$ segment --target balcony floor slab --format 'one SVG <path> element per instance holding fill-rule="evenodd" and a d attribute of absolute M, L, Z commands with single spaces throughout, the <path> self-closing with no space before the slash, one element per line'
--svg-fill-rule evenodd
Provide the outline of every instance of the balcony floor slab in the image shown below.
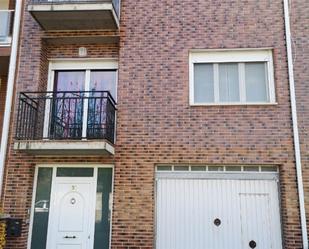
<path fill-rule="evenodd" d="M 28 9 L 32 15 L 45 30 L 87 30 L 110 29 L 118 29 L 119 25 L 119 22 L 111 2 L 106 3 L 72 4 L 65 3 L 51 4 L 32 4 L 28 6 Z"/>
<path fill-rule="evenodd" d="M 114 155 L 115 151 L 114 146 L 105 140 L 84 140 L 80 141 L 72 140 L 29 140 L 25 141 L 15 141 L 14 145 L 14 149 L 25 152 L 29 154 L 38 155 L 52 155 L 56 156 L 56 155 L 60 156 L 69 155 L 80 155 L 84 156 L 91 155 Z"/>

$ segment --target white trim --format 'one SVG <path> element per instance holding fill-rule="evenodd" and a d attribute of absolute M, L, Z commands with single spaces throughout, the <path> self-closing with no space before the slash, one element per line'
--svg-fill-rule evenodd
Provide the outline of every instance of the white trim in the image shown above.
<path fill-rule="evenodd" d="M 269 57 L 270 59 L 267 64 L 268 70 L 268 77 L 269 93 L 268 91 L 269 96 L 269 100 L 271 103 L 275 103 L 276 102 L 275 87 L 275 82 L 274 84 L 275 79 L 274 72 L 274 68 L 272 51 L 269 51 L 270 55 Z"/>
<path fill-rule="evenodd" d="M 194 52 L 196 51 L 191 52 L 192 57 L 191 63 L 216 63 L 237 62 L 254 62 L 259 61 L 263 62 L 263 61 L 267 62 L 271 60 L 269 50 L 241 50 L 243 51 L 238 50 L 236 51 L 232 50 L 228 51 L 229 50 L 225 50 L 223 51 L 216 51 L 198 52 Z"/>
<path fill-rule="evenodd" d="M 185 173 L 187 172 L 191 172 L 195 173 L 199 172 L 204 173 L 202 172 L 218 173 L 222 174 L 223 173 L 246 173 L 244 174 L 251 173 L 263 173 L 261 174 L 270 173 L 278 173 L 279 169 L 277 165 L 223 165 L 206 165 L 208 164 L 202 165 L 198 165 L 182 164 L 178 165 L 168 164 L 161 164 L 156 166 L 155 171 L 158 172 L 177 172 L 177 173 L 181 172 Z M 212 167 L 217 167 L 218 170 L 211 170 Z M 178 167 L 182 167 L 185 169 L 180 170 L 176 168 Z M 251 169 L 258 169 L 253 171 L 251 170 L 246 170 L 250 168 Z M 271 169 L 272 169 L 271 171 L 267 170 L 265 170 L 266 168 Z M 166 169 L 163 170 L 162 167 Z M 169 169 L 166 168 L 167 166 Z"/>
<path fill-rule="evenodd" d="M 82 138 L 85 139 L 86 139 L 87 135 L 87 130 L 88 112 L 88 106 L 89 98 L 88 100 L 89 94 L 90 93 L 86 92 L 85 95 L 86 98 L 84 99 L 83 108 L 83 113 L 82 130 Z M 91 78 L 90 74 L 90 70 L 86 70 L 85 75 L 85 84 L 84 82 L 85 91 L 89 91 L 90 89 L 90 82 Z"/>
<path fill-rule="evenodd" d="M 11 122 L 11 118 L 13 97 L 15 85 L 16 69 L 17 60 L 19 44 L 19 40 L 21 20 L 23 1 L 19 0 L 20 1 L 16 1 L 14 21 L 13 27 L 12 44 L 10 57 L 8 77 L 7 84 L 7 88 L 5 102 L 5 109 L 3 117 L 3 121 L 2 134 L 0 146 L 0 195 L 5 191 L 2 191 L 3 185 L 3 175 L 5 166 L 7 151 L 9 134 Z"/>
<path fill-rule="evenodd" d="M 194 106 L 271 106 L 278 105 L 278 103 L 276 102 L 272 103 L 258 102 L 247 102 L 243 103 L 239 102 L 224 102 L 222 103 L 194 103 L 189 105 Z"/>
<path fill-rule="evenodd" d="M 161 172 L 156 172 L 156 179 L 219 179 L 240 180 L 272 180 L 279 181 L 279 174 L 270 172 L 265 173 L 253 172 L 238 172 L 234 173 L 230 172 L 191 172 L 167 172 L 159 171 Z"/>
<path fill-rule="evenodd" d="M 58 167 L 77 168 L 94 168 L 94 176 L 91 178 L 94 178 L 96 183 L 95 189 L 95 193 L 96 195 L 97 185 L 97 178 L 98 174 L 97 173 L 99 168 L 111 168 L 112 170 L 112 181 L 111 186 L 112 198 L 114 197 L 113 192 L 114 194 L 114 168 L 115 168 L 113 164 L 89 164 L 85 163 L 85 164 L 78 163 L 76 164 L 70 163 L 64 164 L 55 163 L 51 164 L 37 164 L 35 167 L 35 171 L 33 183 L 32 199 L 30 211 L 30 218 L 28 234 L 27 245 L 27 249 L 31 249 L 31 244 L 33 225 L 34 214 L 34 210 L 36 194 L 38 175 L 39 168 L 52 168 L 51 194 L 52 196 L 52 194 L 54 183 L 57 177 L 56 176 L 56 170 Z M 110 235 L 109 248 L 111 248 L 112 228 L 112 222 L 113 206 L 112 204 L 110 227 Z M 50 218 L 48 222 L 48 228 L 50 224 Z M 93 229 L 95 229 L 95 225 L 94 224 Z M 86 177 L 87 180 L 90 177 Z M 113 199 L 112 200 L 111 199 L 113 205 Z M 51 202 L 50 204 L 50 209 L 51 207 Z M 94 239 L 93 237 L 93 241 L 94 243 Z M 94 231 L 93 234 L 94 236 Z"/>
<path fill-rule="evenodd" d="M 118 61 L 119 60 L 110 58 L 98 59 L 83 59 L 79 58 L 81 59 L 50 59 L 50 65 L 49 70 L 88 70 L 97 70 L 101 69 L 103 70 L 107 69 L 116 70 L 118 69 Z"/>
<path fill-rule="evenodd" d="M 51 108 L 51 99 L 49 98 L 46 99 L 45 108 L 44 120 L 43 133 L 43 138 L 47 138 L 48 137 L 49 125 L 49 120 Z M 50 69 L 50 64 L 49 66 L 48 76 L 47 89 L 49 91 L 53 91 L 54 79 L 55 75 L 55 71 Z M 48 94 L 45 95 L 48 97 Z"/>
<path fill-rule="evenodd" d="M 275 48 L 273 47 L 269 47 L 253 48 L 248 47 L 246 48 L 228 48 L 212 49 L 190 49 L 189 52 L 191 53 L 198 52 L 196 53 L 207 52 L 216 52 L 233 51 L 253 51 L 268 50 L 272 50 Z"/>
<path fill-rule="evenodd" d="M 239 80 L 240 100 L 241 103 L 246 103 L 246 94 L 245 77 L 245 63 L 239 63 L 239 68 L 238 66 L 239 73 L 238 71 L 239 79 Z"/>
<path fill-rule="evenodd" d="M 285 34 L 286 39 L 287 59 L 288 65 L 289 85 L 291 106 L 292 118 L 293 134 L 294 142 L 295 158 L 296 164 L 297 184 L 299 203 L 300 216 L 301 226 L 302 235 L 303 249 L 308 249 L 308 237 L 306 219 L 305 201 L 304 192 L 302 171 L 301 152 L 300 146 L 298 126 L 297 109 L 295 89 L 294 74 L 293 56 L 292 47 L 292 42 L 290 22 L 289 4 L 289 0 L 283 0 L 284 10 Z"/>
<path fill-rule="evenodd" d="M 274 78 L 273 61 L 272 50 L 266 49 L 254 49 L 250 50 L 240 49 L 229 50 L 223 49 L 225 50 L 191 50 L 189 57 L 189 97 L 190 97 L 189 101 L 190 105 L 194 106 L 211 105 L 253 105 L 276 104 Z M 247 62 L 266 62 L 267 67 L 268 83 L 267 91 L 268 95 L 268 100 L 265 102 L 246 102 L 245 86 L 244 63 Z M 239 63 L 239 78 L 240 98 L 240 102 L 220 102 L 219 98 L 218 87 L 218 68 L 217 70 L 218 63 L 233 63 Z M 195 103 L 194 98 L 194 63 L 212 63 L 214 66 L 214 102 L 199 103 Z"/>
<path fill-rule="evenodd" d="M 55 71 L 60 70 L 81 70 L 85 71 L 85 80 L 84 84 L 85 88 L 85 91 L 89 91 L 90 85 L 90 70 L 116 70 L 115 95 L 115 101 L 117 102 L 118 93 L 117 95 L 118 84 L 118 60 L 111 58 L 102 58 L 104 59 L 96 58 L 92 59 L 84 58 L 78 58 L 76 59 L 49 59 L 48 78 L 47 87 L 47 91 L 51 93 L 54 89 L 55 77 Z M 51 103 L 50 98 L 47 98 L 46 105 L 44 121 L 43 134 L 43 138 L 47 138 L 49 129 L 49 120 L 51 108 Z M 82 137 L 84 138 L 86 137 L 87 115 L 88 109 L 86 110 L 88 104 L 88 100 L 86 97 L 84 104 L 83 126 Z"/>
<path fill-rule="evenodd" d="M 28 237 L 27 244 L 27 248 L 30 249 L 31 249 L 31 245 L 32 233 L 33 227 L 34 211 L 36 195 L 37 185 L 38 175 L 38 171 L 39 167 L 35 167 L 35 171 L 33 183 L 32 197 L 31 206 L 28 212 L 30 213 L 29 224 Z"/>
<path fill-rule="evenodd" d="M 214 102 L 217 103 L 220 101 L 219 96 L 219 90 L 220 92 L 219 85 L 219 66 L 216 62 L 213 66 L 214 80 Z M 194 103 L 194 98 L 193 101 Z M 194 65 L 193 66 L 194 68 Z"/>

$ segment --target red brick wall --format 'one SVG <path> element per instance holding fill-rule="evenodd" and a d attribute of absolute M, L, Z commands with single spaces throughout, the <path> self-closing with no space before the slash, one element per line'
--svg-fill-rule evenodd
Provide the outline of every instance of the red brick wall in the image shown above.
<path fill-rule="evenodd" d="M 2 76 L 1 78 L 0 89 L 0 142 L 1 140 L 2 132 L 3 122 L 4 112 L 6 96 L 7 81 L 7 77 Z"/>
<path fill-rule="evenodd" d="M 281 1 L 173 1 L 144 1 L 139 3 L 128 1 L 123 2 L 121 43 L 120 51 L 118 137 L 116 177 L 115 196 L 115 210 L 113 232 L 113 244 L 121 248 L 138 246 L 150 248 L 153 244 L 153 220 L 154 206 L 153 201 L 154 163 L 216 163 L 220 164 L 233 163 L 267 163 L 280 165 L 283 229 L 285 248 L 301 248 L 297 194 L 291 128 L 290 108 L 288 88 L 286 57 L 284 37 L 283 8 Z M 274 53 L 276 91 L 278 106 L 188 107 L 188 50 L 199 48 L 249 48 L 265 47 L 273 47 Z M 151 15 L 144 14 L 151 9 Z M 142 226 L 144 233 L 139 232 Z"/>
<path fill-rule="evenodd" d="M 302 157 L 303 176 L 304 184 L 305 200 L 307 219 L 307 225 L 309 229 L 309 133 L 308 135 L 309 127 L 309 53 L 309 5 L 308 1 L 298 1 L 292 2 L 291 9 L 291 25 L 293 40 L 293 56 L 297 103 L 297 108 L 298 114 L 301 149 Z"/>
<path fill-rule="evenodd" d="M 284 28 L 282 1 L 277 0 L 273 1 L 212 1 L 167 0 L 157 1 L 130 1 L 122 0 L 122 9 L 119 56 L 118 107 L 116 157 L 68 157 L 64 158 L 28 156 L 12 149 L 13 142 L 12 133 L 7 165 L 3 200 L 5 211 L 24 219 L 30 218 L 27 212 L 31 205 L 32 186 L 35 163 L 66 163 L 70 162 L 115 163 L 115 184 L 112 241 L 112 248 L 154 248 L 154 164 L 159 163 L 250 164 L 272 164 L 280 166 L 282 218 L 284 249 L 301 249 L 301 237 L 292 136 Z M 199 48 L 259 48 L 272 46 L 274 53 L 274 61 L 277 105 L 265 106 L 229 106 L 189 107 L 188 60 L 189 50 Z M 49 46 L 41 39 L 43 32 L 26 11 L 23 27 L 19 73 L 17 81 L 17 91 L 42 89 L 46 86 L 47 58 L 65 58 L 76 57 L 78 45 Z M 89 57 L 118 57 L 118 47 L 109 45 L 84 45 L 88 48 Z M 22 238 L 9 239 L 7 249 L 26 249 L 28 226 L 25 222 Z"/>

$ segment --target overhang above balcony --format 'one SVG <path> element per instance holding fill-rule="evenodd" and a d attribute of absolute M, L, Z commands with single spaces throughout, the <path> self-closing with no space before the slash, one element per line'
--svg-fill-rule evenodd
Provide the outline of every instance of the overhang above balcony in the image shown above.
<path fill-rule="evenodd" d="M 106 155 L 114 155 L 115 151 L 114 146 L 106 140 L 86 140 L 82 141 L 68 140 L 63 141 L 49 140 L 29 140 L 25 141 L 16 141 L 14 144 L 14 149 L 34 155 L 45 155 L 62 156 L 81 155 L 85 156 L 86 155 L 95 155 L 99 156 Z"/>
<path fill-rule="evenodd" d="M 39 1 L 34 1 L 28 6 L 28 10 L 41 26 L 45 30 L 97 30 L 102 29 L 117 30 L 119 27 L 118 11 L 116 11 L 112 0 L 90 1 L 89 2 L 83 1 L 82 2 L 74 1 L 70 2 L 66 1 L 53 1 L 41 0 Z"/>

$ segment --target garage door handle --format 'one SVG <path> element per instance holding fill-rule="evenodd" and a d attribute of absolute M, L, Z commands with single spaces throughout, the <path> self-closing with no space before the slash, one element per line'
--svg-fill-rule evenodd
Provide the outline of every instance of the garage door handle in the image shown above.
<path fill-rule="evenodd" d="M 253 240 L 252 239 L 249 243 L 249 247 L 252 248 L 256 248 L 257 245 L 255 241 Z"/>
<path fill-rule="evenodd" d="M 64 236 L 65 239 L 76 239 L 78 237 L 74 236 Z"/>

